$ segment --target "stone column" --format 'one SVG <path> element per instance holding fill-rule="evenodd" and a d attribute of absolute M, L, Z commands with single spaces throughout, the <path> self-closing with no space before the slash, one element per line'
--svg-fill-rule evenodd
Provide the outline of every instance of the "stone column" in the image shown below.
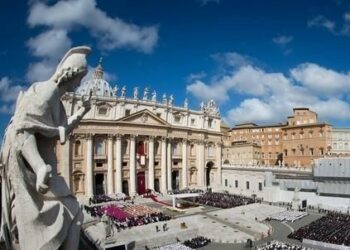
<path fill-rule="evenodd" d="M 71 163 L 72 151 L 72 145 L 70 139 L 68 135 L 66 142 L 61 147 L 61 167 L 62 175 L 66 182 L 68 187 L 73 191 L 72 188 L 72 167 Z"/>
<path fill-rule="evenodd" d="M 86 180 L 85 193 L 87 197 L 92 197 L 94 193 L 93 190 L 94 183 L 93 176 L 93 153 L 94 155 L 93 148 L 93 136 L 92 134 L 88 134 L 87 137 L 87 145 L 86 150 L 87 148 L 86 159 Z"/>
<path fill-rule="evenodd" d="M 167 179 L 166 170 L 167 170 L 166 167 L 167 167 L 166 164 L 167 163 L 166 158 L 166 138 L 164 137 L 162 137 L 161 146 L 161 185 L 160 190 L 162 193 L 166 193 L 167 189 L 166 185 L 167 183 L 166 177 Z"/>
<path fill-rule="evenodd" d="M 113 186 L 114 186 L 113 183 L 113 135 L 108 135 L 108 142 L 107 161 L 107 192 L 108 194 L 112 194 L 114 193 Z"/>
<path fill-rule="evenodd" d="M 188 174 L 187 159 L 187 139 L 183 139 L 182 144 L 182 189 L 186 188 L 188 186 L 188 182 L 187 178 Z"/>
<path fill-rule="evenodd" d="M 130 162 L 129 160 L 130 166 L 129 174 L 130 178 L 130 195 L 135 195 L 136 193 L 136 155 L 135 138 L 136 140 L 135 135 L 130 135 Z"/>
<path fill-rule="evenodd" d="M 122 162 L 123 158 L 122 153 L 122 143 L 121 145 L 122 136 L 119 134 L 117 134 L 116 137 L 116 164 L 115 183 L 115 189 L 117 193 L 121 193 L 122 191 Z"/>
<path fill-rule="evenodd" d="M 168 140 L 167 147 L 167 189 L 168 191 L 172 190 L 172 142 L 169 138 Z"/>
<path fill-rule="evenodd" d="M 222 184 L 222 142 L 218 142 L 217 144 L 216 142 L 216 164 L 217 168 L 216 179 L 216 183 L 219 188 Z"/>
<path fill-rule="evenodd" d="M 149 138 L 149 151 L 148 149 L 149 155 L 148 173 L 148 188 L 154 190 L 155 185 L 154 184 L 154 155 L 154 138 L 155 137 L 151 136 Z"/>
<path fill-rule="evenodd" d="M 198 141 L 196 147 L 197 145 L 197 186 L 203 187 L 205 184 L 205 173 L 204 175 L 205 165 L 204 167 L 205 161 L 204 159 L 205 155 L 205 148 L 204 141 Z"/>

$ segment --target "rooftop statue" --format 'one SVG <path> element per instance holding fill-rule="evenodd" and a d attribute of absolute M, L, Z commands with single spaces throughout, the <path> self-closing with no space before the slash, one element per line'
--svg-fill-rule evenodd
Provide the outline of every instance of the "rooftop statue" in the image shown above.
<path fill-rule="evenodd" d="M 152 92 L 152 101 L 154 102 L 158 101 L 156 100 L 157 98 L 157 94 L 155 90 Z"/>
<path fill-rule="evenodd" d="M 149 91 L 147 87 L 144 89 L 143 98 L 143 100 L 148 100 L 148 97 Z"/>
<path fill-rule="evenodd" d="M 72 116 L 68 120 L 60 98 L 67 92 L 74 92 L 87 72 L 87 64 L 86 57 L 92 50 L 88 47 L 74 47 L 69 50 L 58 65 L 55 73 L 48 80 L 34 83 L 28 90 L 19 94 L 15 112 L 6 130 L 1 154 L 2 204 L 1 241 L 7 249 L 33 250 L 38 249 L 67 249 L 71 250 L 78 249 L 80 231 L 80 227 L 83 217 L 79 204 L 69 189 L 65 181 L 57 172 L 57 162 L 54 148 L 58 138 L 63 144 L 68 134 L 75 128 L 83 117 L 90 109 L 91 92 L 88 98 L 82 97 L 82 107 Z"/>
<path fill-rule="evenodd" d="M 126 97 L 126 86 L 124 85 L 121 90 L 121 96 L 119 97 L 124 98 Z"/>
<path fill-rule="evenodd" d="M 172 106 L 173 104 L 174 98 L 172 94 L 169 96 L 169 105 Z"/>
<path fill-rule="evenodd" d="M 133 97 L 134 99 L 138 99 L 138 87 L 134 87 Z"/>

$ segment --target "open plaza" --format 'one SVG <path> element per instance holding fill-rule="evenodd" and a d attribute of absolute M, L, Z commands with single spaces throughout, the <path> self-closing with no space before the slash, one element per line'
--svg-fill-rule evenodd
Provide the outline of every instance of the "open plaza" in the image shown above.
<path fill-rule="evenodd" d="M 344 222 L 342 228 L 333 221 L 334 227 L 328 224 L 329 230 L 329 241 L 335 243 L 332 233 L 338 229 L 338 239 L 343 235 L 342 239 L 338 244 L 338 248 L 336 244 L 322 244 L 322 242 L 303 239 L 304 234 L 299 237 L 292 237 L 306 226 L 332 214 L 332 211 L 319 211 L 311 208 L 303 211 L 290 210 L 291 204 L 283 203 L 272 204 L 257 200 L 249 204 L 245 201 L 224 209 L 206 204 L 220 194 L 226 201 L 230 199 L 244 199 L 244 197 L 233 196 L 226 193 L 200 193 L 200 197 L 206 195 L 206 200 L 198 201 L 199 195 L 192 198 L 177 199 L 176 207 L 172 207 L 172 195 L 159 195 L 156 201 L 153 197 L 141 196 L 132 200 L 122 199 L 94 204 L 84 207 L 85 222 L 83 226 L 83 231 L 86 237 L 83 246 L 99 249 L 192 249 L 196 248 L 205 249 L 244 249 L 252 247 L 259 249 L 279 249 L 268 246 L 271 244 L 291 247 L 281 249 L 349 249 L 342 244 L 349 244 L 348 235 L 348 222 Z M 206 239 L 205 244 L 201 245 L 200 241 L 190 247 L 188 241 L 199 238 Z M 110 207 L 117 207 L 114 211 L 106 212 L 102 209 Z M 132 223 L 133 219 L 138 217 L 138 223 Z M 335 213 L 334 216 L 341 216 L 342 214 Z M 120 212 L 117 216 L 116 210 Z M 349 221 L 349 216 L 345 217 Z M 319 229 L 321 234 L 323 229 Z M 121 216 L 122 212 L 125 217 Z M 124 222 L 125 226 L 121 226 Z"/>

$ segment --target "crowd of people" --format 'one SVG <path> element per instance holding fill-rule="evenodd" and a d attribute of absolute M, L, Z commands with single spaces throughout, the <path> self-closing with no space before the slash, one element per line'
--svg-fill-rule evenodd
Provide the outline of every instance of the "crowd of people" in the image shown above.
<path fill-rule="evenodd" d="M 211 242 L 211 240 L 202 236 L 198 236 L 198 237 L 193 238 L 189 240 L 186 240 L 183 244 L 188 247 L 192 249 L 195 249 L 200 248 L 205 246 Z"/>
<path fill-rule="evenodd" d="M 300 219 L 304 217 L 308 214 L 307 212 L 291 210 L 286 210 L 288 211 L 283 211 L 275 214 L 270 217 L 270 219 L 281 221 L 288 221 L 293 222 Z"/>
<path fill-rule="evenodd" d="M 227 193 L 225 193 L 207 192 L 201 196 L 186 198 L 184 199 L 186 200 L 205 205 L 222 208 L 230 208 L 249 204 L 253 203 L 256 201 L 252 198 L 246 197 L 240 195 L 236 195 Z"/>
<path fill-rule="evenodd" d="M 180 190 L 178 189 L 167 192 L 170 194 L 177 194 L 192 193 L 203 193 L 203 190 L 201 189 L 190 188 L 187 188 L 183 189 Z"/>
<path fill-rule="evenodd" d="M 288 243 L 276 241 L 270 241 L 272 242 L 268 242 L 265 244 L 261 245 L 256 248 L 258 250 L 308 250 L 311 248 L 307 248 L 302 246 L 295 245 Z"/>
<path fill-rule="evenodd" d="M 164 246 L 153 248 L 153 250 L 191 250 L 193 249 L 189 247 L 184 245 L 183 244 L 178 242 L 179 243 L 169 244 Z"/>
<path fill-rule="evenodd" d="M 155 209 L 142 205 L 129 205 L 124 207 L 120 207 L 115 204 L 111 204 L 104 206 L 84 206 L 85 211 L 93 217 L 96 217 L 100 218 L 104 215 L 111 219 L 113 223 L 119 231 L 119 230 L 147 224 L 162 221 L 166 221 L 171 219 L 171 217 L 162 213 Z"/>
<path fill-rule="evenodd" d="M 125 200 L 127 197 L 123 194 L 119 194 L 113 195 L 113 197 L 103 194 L 99 195 L 94 195 L 94 196 L 89 198 L 89 204 L 97 204 L 104 203 L 108 202 L 115 201 Z"/>
<path fill-rule="evenodd" d="M 327 215 L 317 220 L 306 226 L 305 226 L 290 234 L 288 237 L 302 241 L 302 239 L 307 239 L 329 243 L 334 244 L 341 245 L 350 246 L 350 215 L 336 212 L 329 212 Z"/>

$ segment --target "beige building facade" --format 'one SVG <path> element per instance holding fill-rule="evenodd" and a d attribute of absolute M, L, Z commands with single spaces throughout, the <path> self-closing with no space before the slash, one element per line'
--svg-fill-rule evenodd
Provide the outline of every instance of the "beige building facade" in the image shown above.
<path fill-rule="evenodd" d="M 126 88 L 113 88 L 103 78 L 103 70 L 100 64 L 96 69 L 93 79 L 86 82 L 74 93 L 65 96 L 63 101 L 68 117 L 74 113 L 80 106 L 82 98 L 92 92 L 92 107 L 75 130 L 66 144 L 57 146 L 58 166 L 69 166 L 69 168 L 60 169 L 61 173 L 66 179 L 75 194 L 90 197 L 96 194 L 109 194 L 122 192 L 131 195 L 144 193 L 148 188 L 163 193 L 172 190 L 194 186 L 199 187 L 221 185 L 221 175 L 222 135 L 220 131 L 221 121 L 219 111 L 213 100 L 201 105 L 201 110 L 190 110 L 186 99 L 182 107 L 175 106 L 173 96 L 162 96 L 162 101 L 158 101 L 156 92 L 149 93 L 147 87 L 140 95 L 138 88 L 134 88 L 132 97 L 126 97 Z"/>
<path fill-rule="evenodd" d="M 255 143 L 261 147 L 260 158 L 261 165 L 273 166 L 312 167 L 314 159 L 322 157 L 330 152 L 331 148 L 331 140 L 332 128 L 330 124 L 318 122 L 317 114 L 307 108 L 294 108 L 292 116 L 288 117 L 288 121 L 285 123 L 269 125 L 259 126 L 253 123 L 238 124 L 229 131 L 229 142 L 234 143 L 240 142 Z"/>

